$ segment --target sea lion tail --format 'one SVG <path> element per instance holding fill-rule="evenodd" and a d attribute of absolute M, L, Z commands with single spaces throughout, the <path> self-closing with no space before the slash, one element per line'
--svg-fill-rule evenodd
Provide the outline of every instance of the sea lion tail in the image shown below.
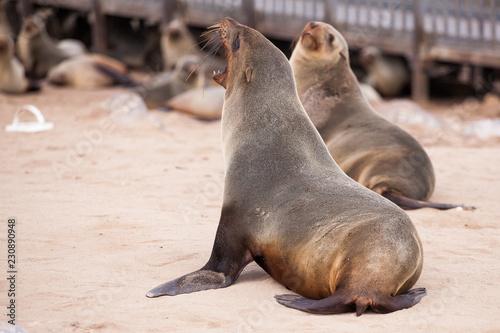
<path fill-rule="evenodd" d="M 381 194 L 384 195 L 383 196 L 399 206 L 404 209 L 410 210 L 424 208 L 433 208 L 441 210 L 447 210 L 455 208 L 465 210 L 472 210 L 470 211 L 477 209 L 473 206 L 469 206 L 452 204 L 444 204 L 428 202 L 418 200 L 406 197 L 402 195 L 395 192 L 385 192 Z"/>
<path fill-rule="evenodd" d="M 98 70 L 112 78 L 115 82 L 116 84 L 121 85 L 127 87 L 135 87 L 139 85 L 139 83 L 135 81 L 126 73 L 121 72 L 110 66 L 108 66 L 102 63 L 94 63 L 93 66 Z"/>

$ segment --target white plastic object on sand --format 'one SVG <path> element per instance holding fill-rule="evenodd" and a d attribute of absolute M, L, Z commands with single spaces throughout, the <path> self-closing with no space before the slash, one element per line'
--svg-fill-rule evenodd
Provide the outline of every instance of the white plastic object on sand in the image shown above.
<path fill-rule="evenodd" d="M 54 123 L 46 122 L 42 114 L 38 108 L 32 105 L 25 105 L 21 106 L 16 112 L 12 124 L 6 126 L 5 129 L 8 132 L 19 132 L 32 133 L 50 130 L 54 128 Z M 28 111 L 32 113 L 36 117 L 37 121 L 35 122 L 19 122 L 20 115 L 24 111 Z"/>

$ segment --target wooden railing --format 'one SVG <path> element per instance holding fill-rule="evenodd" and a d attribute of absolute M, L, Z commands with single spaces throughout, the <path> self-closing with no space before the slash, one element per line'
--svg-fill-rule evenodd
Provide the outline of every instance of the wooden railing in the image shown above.
<path fill-rule="evenodd" d="M 500 68 L 500 0 L 20 0 L 25 8 L 29 8 L 31 4 L 49 5 L 95 12 L 95 43 L 98 50 L 106 46 L 103 35 L 104 24 L 98 18 L 107 15 L 144 18 L 154 21 L 168 21 L 172 16 L 172 11 L 179 4 L 184 7 L 185 18 L 189 24 L 200 27 L 206 27 L 223 18 L 229 16 L 258 30 L 268 37 L 287 40 L 293 40 L 309 20 L 328 21 L 343 33 L 351 48 L 358 49 L 368 45 L 374 45 L 388 53 L 405 56 L 411 62 L 413 74 L 413 97 L 418 100 L 426 99 L 428 95 L 427 80 L 425 65 L 433 61 L 440 61 L 470 64 L 474 66 Z"/>

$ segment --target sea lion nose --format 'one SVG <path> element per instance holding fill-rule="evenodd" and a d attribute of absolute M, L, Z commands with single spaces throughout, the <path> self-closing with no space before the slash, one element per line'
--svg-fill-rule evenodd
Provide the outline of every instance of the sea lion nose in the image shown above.
<path fill-rule="evenodd" d="M 312 21 L 310 23 L 309 21 L 310 28 L 313 29 L 318 25 L 316 22 Z"/>

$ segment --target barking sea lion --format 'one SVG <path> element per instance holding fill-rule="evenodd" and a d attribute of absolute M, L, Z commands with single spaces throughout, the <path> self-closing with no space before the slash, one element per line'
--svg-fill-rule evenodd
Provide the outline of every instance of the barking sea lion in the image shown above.
<path fill-rule="evenodd" d="M 360 316 L 369 306 L 373 311 L 384 313 L 412 307 L 426 294 L 424 288 L 410 290 L 420 276 L 423 260 L 422 244 L 414 227 L 406 213 L 394 204 L 347 177 L 335 163 L 320 136 L 308 117 L 298 97 L 292 70 L 284 54 L 257 31 L 226 18 L 217 29 L 226 50 L 227 66 L 225 71 L 214 76 L 214 80 L 226 88 L 222 119 L 222 136 L 225 167 L 224 195 L 221 216 L 211 256 L 206 265 L 199 270 L 178 278 L 152 289 L 146 296 L 175 295 L 225 287 L 233 284 L 245 266 L 254 260 L 279 283 L 300 295 L 287 295 L 275 296 L 278 302 L 292 308 L 314 313 L 338 313 L 354 311 Z"/>

